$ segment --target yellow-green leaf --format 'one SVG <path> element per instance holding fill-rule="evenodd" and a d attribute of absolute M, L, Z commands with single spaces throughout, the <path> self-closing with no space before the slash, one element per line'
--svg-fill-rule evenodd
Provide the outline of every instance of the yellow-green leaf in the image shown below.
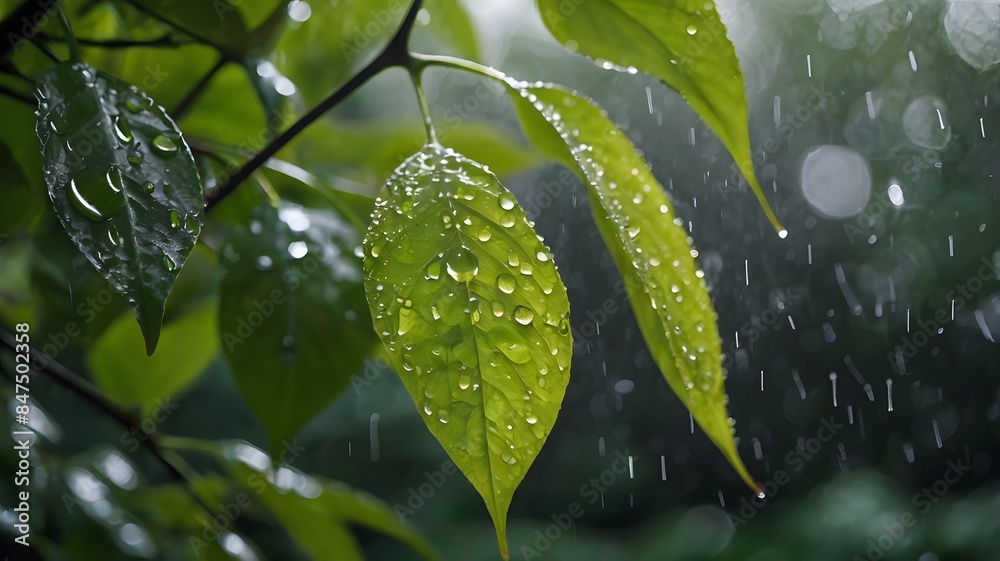
<path fill-rule="evenodd" d="M 730 152 L 756 195 L 768 218 L 782 237 L 787 234 L 774 215 L 757 181 L 753 167 L 743 75 L 733 45 L 727 37 L 727 31 L 712 0 L 590 0 L 569 4 L 562 0 L 537 0 L 545 25 L 561 43 L 575 42 L 580 53 L 609 62 L 621 70 L 633 68 L 652 74 L 679 92 L 717 134 Z"/>
<path fill-rule="evenodd" d="M 539 144 L 553 151 L 552 156 L 561 161 L 572 161 L 585 179 L 597 226 L 625 282 L 626 290 L 648 347 L 669 385 L 748 485 L 757 490 L 759 486 L 747 472 L 734 443 L 732 423 L 727 416 L 721 346 L 714 310 L 690 239 L 673 212 L 673 205 L 628 138 L 588 99 L 556 87 L 530 87 L 513 83 L 515 106 L 529 137 L 539 139 Z M 564 143 L 559 151 L 553 141 L 553 130 Z"/>
<path fill-rule="evenodd" d="M 365 245 L 365 283 L 375 328 L 425 423 L 483 498 L 495 524 L 502 555 L 507 558 L 506 517 L 512 496 L 554 425 L 568 382 L 572 348 L 566 292 L 550 255 L 510 192 L 485 168 L 450 149 L 431 144 L 404 162 L 387 182 L 388 193 L 377 201 Z"/>

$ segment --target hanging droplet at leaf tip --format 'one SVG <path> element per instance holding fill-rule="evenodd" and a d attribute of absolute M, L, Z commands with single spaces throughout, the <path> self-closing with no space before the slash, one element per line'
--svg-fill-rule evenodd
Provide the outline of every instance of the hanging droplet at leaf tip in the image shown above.
<path fill-rule="evenodd" d="M 787 229 L 783 228 L 781 228 L 778 232 L 778 234 L 779 238 L 783 239 L 787 238 L 788 234 L 788 233 Z"/>

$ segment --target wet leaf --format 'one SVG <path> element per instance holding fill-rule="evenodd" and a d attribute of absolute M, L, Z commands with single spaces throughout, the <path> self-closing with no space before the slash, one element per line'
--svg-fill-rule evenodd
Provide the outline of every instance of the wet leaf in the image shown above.
<path fill-rule="evenodd" d="M 273 451 L 278 449 L 343 390 L 376 343 L 365 302 L 361 258 L 354 254 L 360 243 L 360 234 L 334 211 L 284 203 L 275 208 L 265 204 L 254 211 L 248 225 L 233 231 L 222 251 L 223 271 L 219 323 L 221 343 L 240 391 L 264 427 Z"/>
<path fill-rule="evenodd" d="M 588 99 L 556 87 L 530 87 L 514 84 L 517 93 L 513 96 L 518 113 L 531 118 L 522 121 L 529 138 L 540 137 L 540 145 L 553 148 L 552 130 L 563 139 L 564 146 L 552 156 L 561 161 L 571 159 L 585 180 L 597 225 L 625 282 L 629 299 L 649 349 L 670 386 L 748 485 L 757 490 L 757 484 L 747 472 L 737 451 L 727 413 L 721 347 L 715 313 L 704 282 L 704 275 L 695 260 L 697 253 L 664 191 L 626 136 L 614 126 L 605 113 Z M 551 125 L 540 128 L 539 114 Z"/>
<path fill-rule="evenodd" d="M 483 497 L 494 521 L 502 554 L 507 558 L 506 517 L 511 498 L 553 428 L 568 382 L 572 348 L 566 292 L 548 250 L 535 233 L 515 199 L 487 169 L 448 148 L 430 144 L 404 162 L 387 182 L 388 194 L 378 200 L 365 243 L 365 286 L 377 333 L 428 428 Z"/>
<path fill-rule="evenodd" d="M 375 497 L 340 483 L 309 476 L 289 466 L 273 462 L 269 456 L 257 448 L 241 442 L 224 443 L 223 453 L 230 461 L 230 471 L 235 481 L 244 481 L 255 494 L 259 494 L 267 508 L 284 527 L 299 546 L 313 559 L 335 559 L 345 561 L 364 561 L 364 556 L 360 546 L 351 531 L 351 526 L 364 528 L 394 539 L 405 545 L 429 561 L 436 561 L 438 557 L 422 537 L 400 524 L 394 512 L 385 504 Z"/>
<path fill-rule="evenodd" d="M 563 0 L 536 0 L 547 29 L 562 43 L 574 42 L 580 53 L 609 63 L 604 67 L 622 70 L 637 69 L 652 74 L 680 93 L 722 140 L 746 178 L 771 222 L 780 234 L 784 230 L 771 210 L 758 182 L 753 168 L 744 80 L 737 56 L 713 1 L 689 0 L 589 0 L 571 5 L 570 11 Z"/>
<path fill-rule="evenodd" d="M 169 116 L 146 95 L 133 86 L 98 71 L 85 64 L 65 62 L 49 70 L 37 81 L 40 115 L 35 129 L 45 158 L 44 179 L 57 216 L 76 245 L 111 285 L 131 303 L 142 330 L 148 355 L 153 353 L 158 339 L 166 301 L 176 277 L 196 241 L 203 222 L 203 194 L 193 157 L 179 130 Z"/>

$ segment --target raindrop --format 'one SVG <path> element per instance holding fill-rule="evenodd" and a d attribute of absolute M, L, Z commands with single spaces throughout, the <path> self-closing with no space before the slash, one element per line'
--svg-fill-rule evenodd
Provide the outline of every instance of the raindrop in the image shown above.
<path fill-rule="evenodd" d="M 68 188 L 71 201 L 76 208 L 88 218 L 96 222 L 104 221 L 117 211 L 124 205 L 123 188 L 123 180 L 118 166 L 112 166 L 107 173 L 98 175 L 82 173 L 70 181 Z"/>
<path fill-rule="evenodd" d="M 450 277 L 459 282 L 468 282 L 472 280 L 478 272 L 478 259 L 472 252 L 463 247 L 453 251 L 445 260 L 446 270 Z"/>
<path fill-rule="evenodd" d="M 178 145 L 176 141 L 168 137 L 163 134 L 159 134 L 153 139 L 152 144 L 158 154 L 162 156 L 173 156 L 178 150 Z"/>
<path fill-rule="evenodd" d="M 193 235 L 197 235 L 200 231 L 200 226 L 194 214 L 190 214 L 186 216 L 184 223 L 184 228 L 186 232 Z"/>
<path fill-rule="evenodd" d="M 117 138 L 124 144 L 129 144 L 133 139 L 133 135 L 127 122 L 122 115 L 119 115 L 114 117 L 114 127 Z"/>
<path fill-rule="evenodd" d="M 510 294 L 514 291 L 516 286 L 516 282 L 513 276 L 508 274 L 501 274 L 497 279 L 498 288 L 505 294 Z"/>
<path fill-rule="evenodd" d="M 499 204 L 502 209 L 506 211 L 509 211 L 513 209 L 516 203 L 514 197 L 509 193 L 502 193 L 499 197 Z"/>
<path fill-rule="evenodd" d="M 169 216 L 171 228 L 177 228 L 181 224 L 181 220 L 180 216 L 176 210 L 170 210 Z"/>
<path fill-rule="evenodd" d="M 528 325 L 532 322 L 533 318 L 533 312 L 529 308 L 522 306 L 518 306 L 514 309 L 513 316 L 516 321 L 522 325 Z"/>
<path fill-rule="evenodd" d="M 179 267 L 168 255 L 164 255 L 163 260 L 164 267 L 171 273 L 175 273 L 179 271 Z"/>

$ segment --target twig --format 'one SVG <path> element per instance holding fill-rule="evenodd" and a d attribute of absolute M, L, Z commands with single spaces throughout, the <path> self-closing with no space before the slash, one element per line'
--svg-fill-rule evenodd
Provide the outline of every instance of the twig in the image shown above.
<path fill-rule="evenodd" d="M 409 36 L 421 6 L 422 0 L 414 0 L 411 5 L 401 26 L 394 37 L 377 57 L 356 75 L 273 140 L 229 178 L 219 189 L 217 194 L 207 200 L 206 211 L 210 210 L 232 192 L 275 154 L 302 131 L 362 86 L 370 79 L 385 69 L 395 66 L 407 66 L 411 61 L 407 47 Z"/>
<path fill-rule="evenodd" d="M 152 48 L 175 48 L 186 45 L 195 44 L 199 43 L 195 41 L 185 41 L 177 39 L 171 34 L 166 35 L 153 39 L 142 40 L 122 39 L 101 40 L 91 39 L 77 38 L 77 43 L 82 46 L 109 49 L 141 47 Z M 62 37 L 57 37 L 45 34 L 39 34 L 44 40 L 51 42 L 64 42 L 67 40 Z"/>
<path fill-rule="evenodd" d="M 174 119 L 178 121 L 184 116 L 203 91 L 206 89 L 211 80 L 222 67 L 229 61 L 224 55 L 192 88 L 178 104 L 171 114 Z"/>
<path fill-rule="evenodd" d="M 4 95 L 22 102 L 32 107 L 36 107 L 37 104 L 35 100 L 29 96 L 19 92 L 13 90 L 6 87 L 7 86 L 0 85 L 0 94 Z"/>

